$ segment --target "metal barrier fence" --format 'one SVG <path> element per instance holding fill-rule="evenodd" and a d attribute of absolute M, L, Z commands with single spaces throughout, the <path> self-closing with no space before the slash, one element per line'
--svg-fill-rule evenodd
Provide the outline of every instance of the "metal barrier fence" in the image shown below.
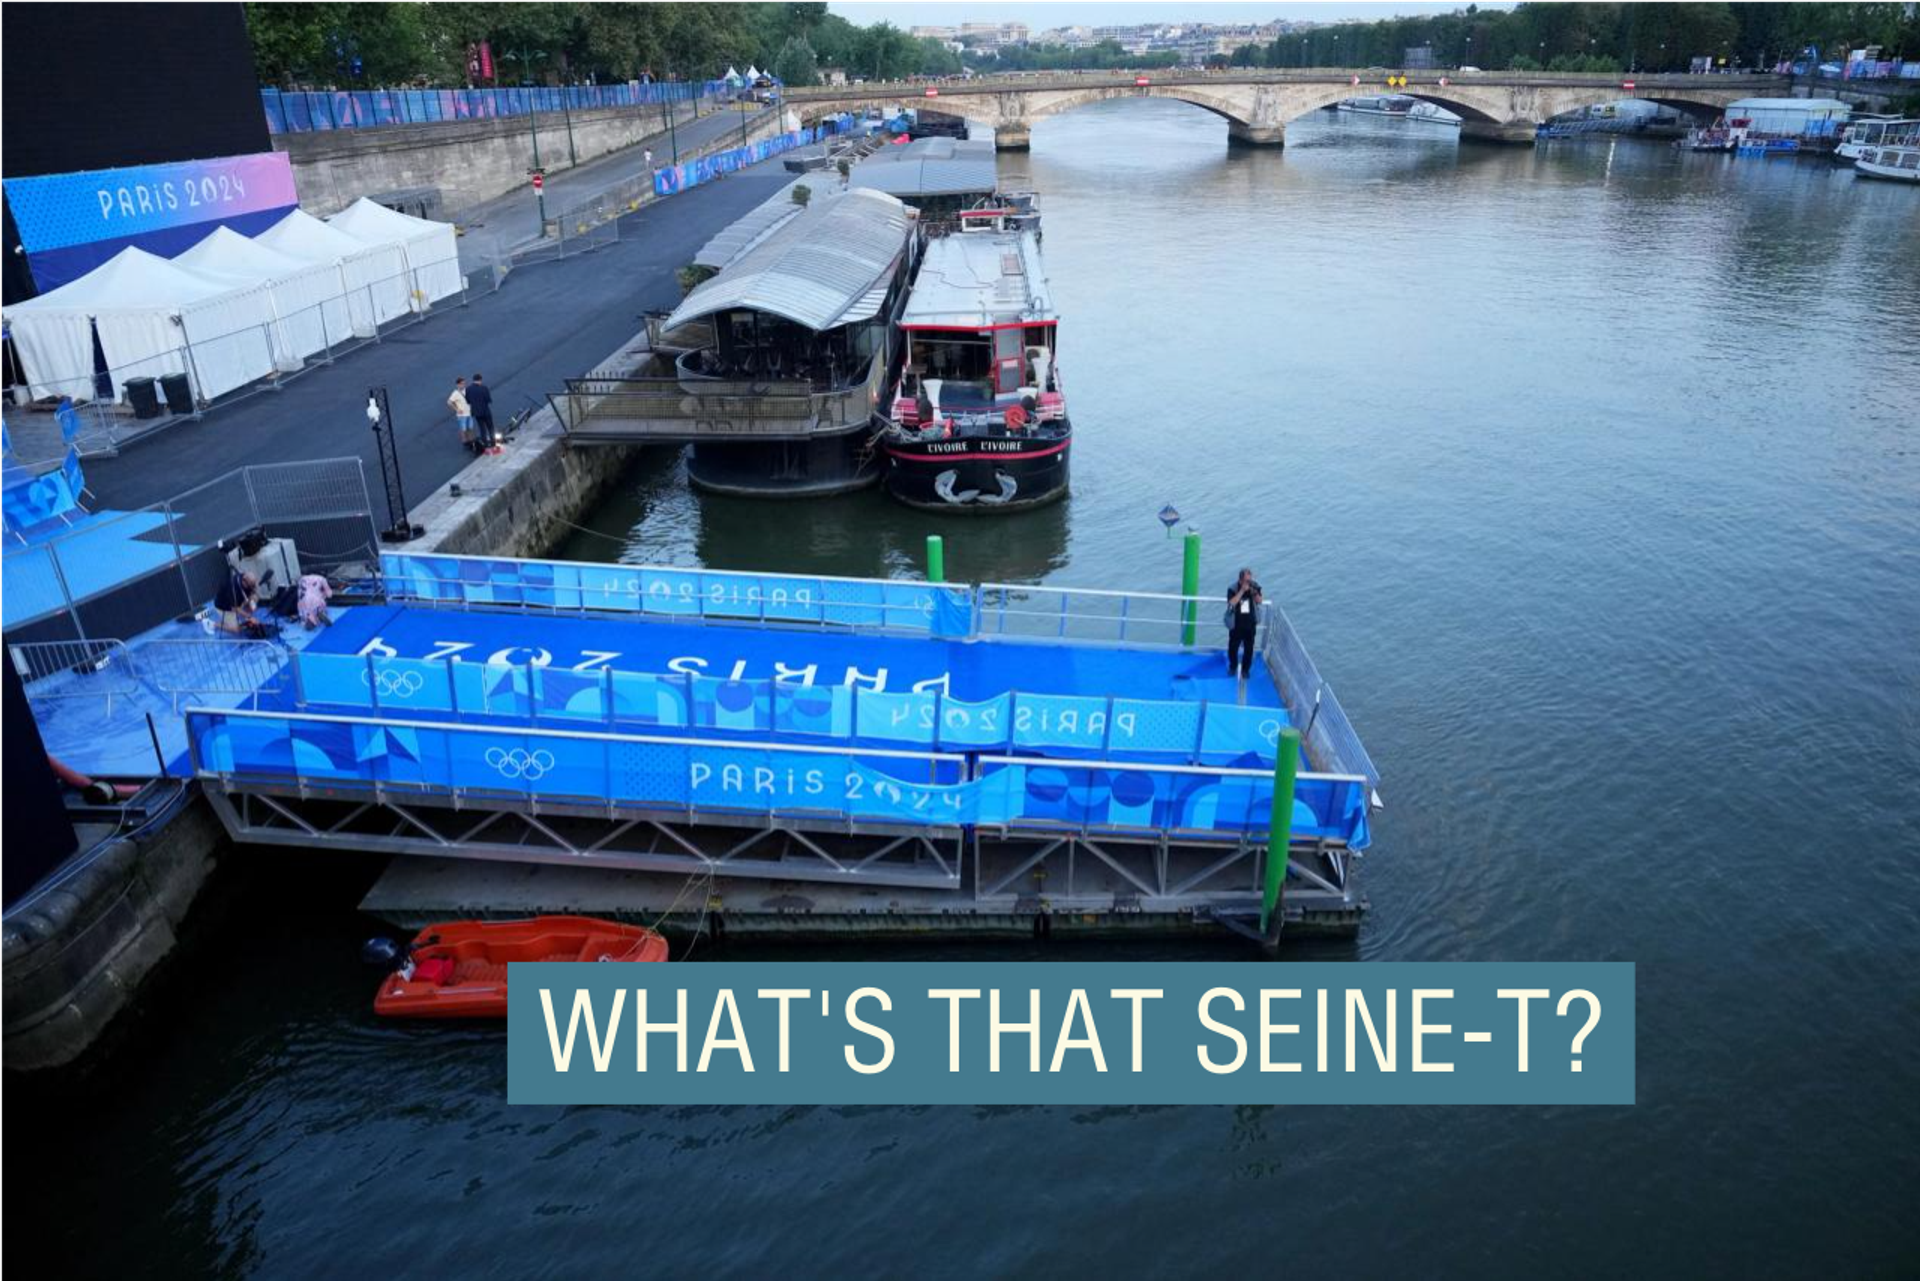
<path fill-rule="evenodd" d="M 103 699 L 109 718 L 116 698 L 124 699 L 140 692 L 141 687 L 128 647 L 118 639 L 17 643 L 8 646 L 9 656 L 30 699 Z"/>
<path fill-rule="evenodd" d="M 1323 680 L 1282 608 L 1269 602 L 1266 606 L 1267 628 L 1261 652 L 1286 704 L 1295 711 L 1308 759 L 1315 767 L 1330 772 L 1365 776 L 1377 793 L 1380 776 L 1330 685 Z"/>
<path fill-rule="evenodd" d="M 167 500 L 138 510 L 92 519 L 55 538 L 7 552 L 4 561 L 8 635 L 26 641 L 132 635 L 207 606 L 229 569 L 218 544 L 259 526 L 271 537 L 291 538 L 303 568 L 329 574 L 353 563 L 377 564 L 379 542 L 360 458 L 249 465 Z"/>
<path fill-rule="evenodd" d="M 146 695 L 164 702 L 177 714 L 185 702 L 212 696 L 230 696 L 257 709 L 262 696 L 277 696 L 290 688 L 289 651 L 270 642 L 223 639 L 157 639 L 130 646 L 120 639 L 13 643 L 6 647 L 29 700 L 102 700 L 108 720 L 112 717 L 114 703 Z"/>
<path fill-rule="evenodd" d="M 176 714 L 185 700 L 213 695 L 231 695 L 244 698 L 256 710 L 263 695 L 276 696 L 289 688 L 288 649 L 270 642 L 224 638 L 196 640 L 148 640 L 133 649 L 136 670 L 155 692 L 165 697 Z"/>
<path fill-rule="evenodd" d="M 443 260 L 354 286 L 309 307 L 276 315 L 274 321 L 218 334 L 192 336 L 178 345 L 84 377 L 62 380 L 33 377 L 33 387 L 47 395 L 71 398 L 82 425 L 74 442 L 83 456 L 113 456 L 128 441 L 269 389 L 276 389 L 361 347 L 378 342 L 428 317 L 434 307 L 465 306 L 473 293 L 497 291 L 502 274 L 484 268 L 468 273 L 454 260 Z M 161 398 L 159 418 L 133 418 L 125 387 L 129 378 L 184 374 L 189 382 L 190 409 L 177 413 Z M 19 415 L 9 422 L 20 464 L 30 466 L 64 458 L 65 448 L 49 413 L 46 432 L 23 431 Z M 250 382 L 206 396 L 200 372 L 211 358 L 260 371 Z M 446 284 L 457 277 L 461 286 L 432 302 L 428 280 Z M 33 447 L 38 436 L 45 436 L 45 448 Z"/>
<path fill-rule="evenodd" d="M 270 134 L 328 131 L 517 117 L 540 113 L 562 114 L 575 109 L 627 108 L 711 99 L 730 92 L 724 81 L 556 87 L 286 91 L 264 87 L 260 94 Z"/>
<path fill-rule="evenodd" d="M 1083 641 L 1141 648 L 1185 649 L 1184 634 L 1190 618 L 1198 635 L 1217 631 L 1223 599 L 1214 597 L 1186 597 L 1174 594 L 1062 588 L 1034 585 L 983 583 L 978 586 L 977 627 L 982 638 Z"/>

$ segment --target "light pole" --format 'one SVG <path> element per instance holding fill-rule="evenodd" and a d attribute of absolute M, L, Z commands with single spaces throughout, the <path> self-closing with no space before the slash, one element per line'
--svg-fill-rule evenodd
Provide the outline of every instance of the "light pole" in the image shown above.
<path fill-rule="evenodd" d="M 528 110 L 532 148 L 532 174 L 543 175 L 539 151 L 536 103 L 530 92 L 528 100 Z M 544 181 L 535 183 L 540 238 L 545 238 L 547 231 L 544 202 Z M 545 57 L 544 51 L 520 51 L 504 51 L 503 56 L 516 57 L 522 64 L 523 80 L 528 79 L 529 57 Z M 571 133 L 569 120 L 569 139 L 571 145 Z"/>
<path fill-rule="evenodd" d="M 389 542 L 407 542 L 424 535 L 424 528 L 411 522 L 402 482 L 398 449 L 391 417 L 387 387 L 377 386 L 369 389 L 365 412 L 375 437 L 386 501 L 390 516 L 390 527 L 379 532 L 382 540 Z"/>

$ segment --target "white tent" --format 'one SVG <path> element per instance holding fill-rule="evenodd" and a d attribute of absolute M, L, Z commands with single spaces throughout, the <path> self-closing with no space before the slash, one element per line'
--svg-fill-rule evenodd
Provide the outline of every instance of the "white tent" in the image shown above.
<path fill-rule="evenodd" d="M 272 329 L 276 362 L 282 369 L 299 369 L 306 358 L 349 336 L 350 322 L 338 267 L 294 257 L 271 249 L 223 225 L 172 261 L 213 280 L 244 288 L 265 288 L 276 317 Z"/>
<path fill-rule="evenodd" d="M 379 325 L 408 312 L 408 286 L 405 256 L 395 244 L 371 244 L 335 228 L 297 208 L 280 221 L 255 237 L 257 243 L 296 258 L 338 266 L 347 300 L 351 331 L 358 336 L 371 337 Z"/>
<path fill-rule="evenodd" d="M 268 327 L 274 318 L 271 304 L 263 289 L 234 288 L 230 283 L 209 279 L 136 247 L 131 246 L 80 279 L 8 309 L 8 326 L 35 397 L 67 395 L 78 401 L 93 398 L 93 334 L 97 331 L 118 399 L 128 378 L 188 373 L 198 397 L 208 400 L 275 372 Z"/>
<path fill-rule="evenodd" d="M 410 292 L 419 311 L 432 302 L 463 292 L 464 277 L 459 264 L 457 235 L 452 225 L 406 215 L 364 197 L 327 220 L 328 225 L 368 243 L 398 245 L 403 252 L 410 275 Z"/>

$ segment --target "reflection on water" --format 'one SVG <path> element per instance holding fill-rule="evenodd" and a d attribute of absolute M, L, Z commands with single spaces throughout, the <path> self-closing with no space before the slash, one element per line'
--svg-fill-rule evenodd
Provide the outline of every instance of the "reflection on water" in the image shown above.
<path fill-rule="evenodd" d="M 621 491 L 597 509 L 556 554 L 570 558 L 858 577 L 922 577 L 925 572 L 926 535 L 941 534 L 946 544 L 946 572 L 951 579 L 1024 583 L 1042 580 L 1064 565 L 1073 516 L 1067 502 L 998 517 L 940 517 L 909 511 L 875 490 L 814 500 L 776 502 L 707 494 L 690 489 L 677 449 L 653 449 L 625 480 Z"/>
<path fill-rule="evenodd" d="M 1175 104 L 1126 100 L 1047 120 L 1005 168 L 1038 184 L 1078 440 L 1069 502 L 1012 518 L 936 521 L 872 493 L 793 505 L 692 495 L 672 458 L 648 461 L 567 554 L 859 575 L 920 573 L 924 535 L 944 533 L 951 574 L 1171 589 L 1181 557 L 1153 516 L 1171 500 L 1205 533 L 1209 584 L 1249 562 L 1293 615 L 1382 769 L 1388 805 L 1364 873 L 1374 912 L 1360 942 L 1326 953 L 1382 959 L 1624 959 L 1638 962 L 1639 1103 L 1631 1109 L 755 1108 L 507 1109 L 497 1031 L 375 1027 L 350 916 L 281 917 L 302 894 L 259 893 L 216 931 L 111 1069 L 56 1100 L 15 1092 L 6 1133 L 9 1227 L 52 1223 L 62 1272 L 537 1275 L 562 1271 L 863 1271 L 1108 1273 L 1177 1254 L 1184 1271 L 1283 1266 L 1338 1275 L 1447 1271 L 1706 1274 L 1912 1271 L 1920 1164 L 1920 1076 L 1899 1039 L 1920 1022 L 1920 692 L 1919 193 L 1812 163 L 1732 161 L 1623 140 L 1479 150 L 1422 127 L 1320 114 L 1292 123 L 1285 151 L 1229 151 L 1218 119 Z M 991 949 L 986 955 L 1191 956 L 1171 944 Z"/>

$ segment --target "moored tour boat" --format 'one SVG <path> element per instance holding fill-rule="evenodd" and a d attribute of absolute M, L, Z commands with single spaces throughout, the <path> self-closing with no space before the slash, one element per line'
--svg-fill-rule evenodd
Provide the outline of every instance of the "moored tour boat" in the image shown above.
<path fill-rule="evenodd" d="M 415 1018 L 503 1018 L 507 1015 L 508 964 L 518 962 L 665 962 L 668 949 L 664 938 L 648 928 L 577 916 L 544 916 L 516 921 L 456 921 L 427 926 L 414 938 L 400 967 L 384 979 L 374 1001 L 377 1016 Z"/>
<path fill-rule="evenodd" d="M 995 208 L 964 211 L 955 232 L 929 240 L 899 327 L 907 343 L 905 371 L 877 430 L 888 462 L 884 483 L 890 494 L 909 505 L 950 512 L 1000 512 L 1033 507 L 1062 497 L 1068 491 L 1071 432 L 1056 359 L 1057 324 L 1041 264 L 1037 218 L 1011 200 Z"/>
<path fill-rule="evenodd" d="M 1858 177 L 1909 183 L 1920 182 L 1920 145 L 1884 146 L 1877 149 L 1862 150 L 1855 159 L 1855 172 Z"/>

